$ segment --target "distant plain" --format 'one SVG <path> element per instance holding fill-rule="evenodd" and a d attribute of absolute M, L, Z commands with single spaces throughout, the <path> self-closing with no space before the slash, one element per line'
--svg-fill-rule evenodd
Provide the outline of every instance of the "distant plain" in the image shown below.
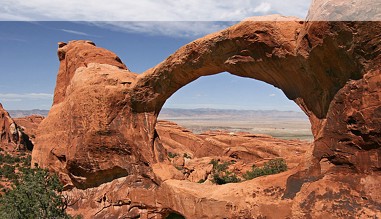
<path fill-rule="evenodd" d="M 174 122 L 187 129 L 195 133 L 201 133 L 210 130 L 222 130 L 230 132 L 247 132 L 257 134 L 266 134 L 277 138 L 288 139 L 297 139 L 301 140 L 312 141 L 313 137 L 311 131 L 311 126 L 307 116 L 303 112 L 268 110 L 232 110 L 210 109 L 173 109 L 163 108 L 159 115 L 159 120 L 165 120 Z"/>
<path fill-rule="evenodd" d="M 302 112 L 270 110 L 237 110 L 215 109 L 189 109 L 165 108 L 160 111 L 158 120 L 165 120 L 174 122 L 187 129 L 197 134 L 210 130 L 222 130 L 230 132 L 247 132 L 255 134 L 266 134 L 277 138 L 288 139 L 296 139 L 309 141 L 313 140 L 310 123 L 307 116 Z M 48 112 L 47 110 L 10 110 L 11 117 L 21 117 L 36 114 L 47 116 Z"/>

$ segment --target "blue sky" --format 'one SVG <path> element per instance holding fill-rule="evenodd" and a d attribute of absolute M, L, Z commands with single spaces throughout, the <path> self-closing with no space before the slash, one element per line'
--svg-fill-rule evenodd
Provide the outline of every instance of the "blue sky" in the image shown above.
<path fill-rule="evenodd" d="M 145 17 L 139 17 L 140 21 L 128 21 L 122 22 L 100 16 L 98 21 L 90 21 L 100 8 L 91 8 L 80 13 L 84 13 L 79 18 L 75 10 L 69 10 L 65 7 L 70 4 L 61 5 L 60 13 L 50 14 L 44 11 L 55 5 L 44 5 L 51 1 L 36 0 L 26 1 L 15 1 L 1 0 L 0 11 L 0 101 L 6 109 L 49 109 L 51 105 L 59 63 L 57 56 L 57 42 L 81 39 L 88 39 L 94 41 L 96 45 L 110 50 L 116 53 L 132 72 L 140 73 L 156 65 L 182 46 L 206 34 L 222 29 L 235 23 L 233 19 L 239 20 L 245 17 L 277 13 L 302 17 L 306 15 L 310 0 L 296 0 L 292 6 L 281 3 L 282 7 L 273 5 L 278 0 L 267 1 L 255 0 L 257 1 L 237 0 L 243 4 L 236 8 L 233 2 L 230 9 L 219 5 L 206 5 L 200 13 L 200 17 L 206 17 L 202 14 L 209 7 L 217 7 L 219 13 L 209 13 L 210 17 L 203 19 L 208 21 L 182 21 L 171 12 L 171 7 L 163 8 L 171 13 L 169 13 L 155 17 L 155 21 L 144 21 Z M 288 100 L 280 90 L 264 83 L 251 79 L 237 77 L 227 73 L 223 73 L 218 75 L 203 77 L 182 88 L 167 101 L 165 107 L 186 108 L 260 109 L 299 110 L 296 104 Z M 186 15 L 183 20 L 196 20 L 192 16 L 194 8 L 188 4 L 188 10 L 184 9 Z M 159 2 L 169 0 L 160 0 L 153 4 L 151 8 L 157 7 Z M 203 1 L 194 0 L 196 6 Z M 110 4 L 109 8 L 104 10 L 111 10 L 114 6 Z M 43 21 L 45 20 L 65 20 L 63 21 Z M 142 7 L 139 2 L 135 7 Z M 225 21 L 209 21 L 219 19 Z M 85 20 L 78 22 L 73 20 Z"/>

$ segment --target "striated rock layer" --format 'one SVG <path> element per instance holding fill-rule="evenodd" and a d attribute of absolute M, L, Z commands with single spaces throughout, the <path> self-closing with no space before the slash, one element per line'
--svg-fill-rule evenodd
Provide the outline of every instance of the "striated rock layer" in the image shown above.
<path fill-rule="evenodd" d="M 52 109 L 39 127 L 31 162 L 58 172 L 67 189 L 75 187 L 70 194 L 82 201 L 94 198 L 95 202 L 79 201 L 74 209 L 85 208 L 95 216 L 104 217 L 108 215 L 132 217 L 154 215 L 161 217 L 177 212 L 189 218 L 219 218 L 226 214 L 228 218 L 241 217 L 293 217 L 297 218 L 320 217 L 380 217 L 381 194 L 376 188 L 381 178 L 381 73 L 381 22 L 334 22 L 302 21 L 279 16 L 264 18 L 250 18 L 224 30 L 201 38 L 181 48 L 161 63 L 140 75 L 130 72 L 114 53 L 97 47 L 91 41 L 73 41 L 59 44 L 58 53 L 60 64 Z M 165 127 L 156 127 L 157 117 L 165 101 L 180 88 L 202 76 L 216 74 L 226 71 L 239 76 L 261 80 L 281 89 L 289 99 L 295 101 L 309 117 L 314 137 L 313 153 L 306 153 L 299 166 L 295 166 L 285 173 L 221 187 L 195 184 L 184 180 L 193 181 L 207 170 L 206 156 L 225 156 L 247 162 L 258 152 L 240 146 L 229 149 L 232 153 L 225 153 L 228 137 L 206 137 L 191 135 L 182 136 L 176 131 L 165 131 Z M 199 174 L 193 178 L 177 172 L 172 164 L 187 167 L 186 160 L 169 161 L 166 154 L 172 150 L 178 153 L 188 153 L 195 158 L 200 158 L 193 167 L 200 166 Z M 315 0 L 311 8 L 317 7 L 325 1 Z M 312 10 L 308 18 L 315 17 Z M 269 18 L 274 21 L 257 21 Z M 107 197 L 97 197 L 105 192 Z M 343 1 L 331 0 L 332 4 Z"/>

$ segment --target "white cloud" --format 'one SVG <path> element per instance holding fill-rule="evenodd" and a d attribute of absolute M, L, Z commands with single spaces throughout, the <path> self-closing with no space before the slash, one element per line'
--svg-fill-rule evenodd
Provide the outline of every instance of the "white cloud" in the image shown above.
<path fill-rule="evenodd" d="M 271 9 L 268 14 L 274 14 L 274 13 L 283 15 L 288 16 L 293 16 L 305 19 L 312 0 L 294 0 L 290 1 L 270 0 L 265 1 L 271 5 Z"/>
<path fill-rule="evenodd" d="M 237 21 L 251 16 L 262 15 L 269 12 L 276 13 L 280 9 L 287 15 L 295 16 L 300 15 L 304 18 L 311 0 L 295 0 L 291 1 L 269 0 L 210 0 L 206 1 L 202 0 L 141 0 L 137 1 L 129 0 L 112 0 L 108 1 L 100 0 L 57 0 L 53 1 L 49 0 L 2 0 L 0 8 L 0 19 L 5 20 L 35 20 L 44 21 L 55 20 L 78 21 Z"/>
<path fill-rule="evenodd" d="M 267 2 L 262 2 L 261 4 L 256 7 L 255 7 L 253 11 L 257 13 L 264 13 L 262 14 L 269 12 L 271 8 L 271 4 L 270 4 Z"/>
<path fill-rule="evenodd" d="M 100 38 L 102 36 L 89 34 L 88 33 L 75 30 L 67 29 L 55 29 L 57 30 L 72 34 L 83 36 L 88 36 Z M 80 22 L 83 23 L 85 22 Z M 86 25 L 86 22 L 85 23 Z"/>
<path fill-rule="evenodd" d="M 234 24 L 236 22 L 202 22 L 180 21 L 165 22 L 163 21 L 141 22 L 122 22 L 92 22 L 92 24 L 99 26 L 103 28 L 110 29 L 116 31 L 128 32 L 139 33 L 143 33 L 151 35 L 160 35 L 176 37 L 197 37 L 224 29 Z"/>
<path fill-rule="evenodd" d="M 280 0 L 185 0 L 113 0 L 106 1 L 102 0 L 81 0 L 83 1 L 72 0 L 1 0 L 0 9 L 0 20 L 67 21 L 239 21 L 251 16 L 274 14 L 281 14 L 285 16 L 296 16 L 305 19 L 312 0 L 294 0 L 290 1 Z M 344 1 L 340 4 L 335 4 L 337 1 L 322 0 L 321 8 L 332 13 L 322 15 L 319 19 L 328 20 L 374 20 L 381 20 L 381 0 L 358 0 Z"/>
<path fill-rule="evenodd" d="M 22 94 L 12 93 L 0 93 L 0 102 L 19 102 L 25 100 L 50 100 L 53 98 L 53 94 L 43 93 L 26 93 Z"/>
<path fill-rule="evenodd" d="M 1 37 L 0 35 L 0 41 L 12 41 L 23 42 L 27 42 L 27 40 L 19 38 L 9 37 Z"/>
<path fill-rule="evenodd" d="M 312 0 L 294 0 L 290 1 L 278 0 L 172 0 L 111 0 L 107 1 L 101 0 L 84 0 L 80 1 L 74 0 L 1 0 L 0 9 L 0 21 L 16 20 L 31 21 L 80 21 L 95 22 L 103 27 L 115 29 L 121 31 L 144 33 L 155 35 L 180 36 L 199 36 L 219 30 L 227 26 L 214 21 L 226 21 L 233 22 L 242 20 L 249 17 L 276 14 L 280 14 L 286 16 L 294 16 L 305 19 Z M 365 12 L 368 19 L 371 19 L 373 14 L 378 17 L 373 18 L 381 21 L 381 2 L 378 0 L 363 0 L 370 4 L 361 4 L 365 7 L 368 7 L 369 10 L 355 8 L 353 20 L 364 17 Z M 86 36 L 84 32 L 74 30 L 62 29 L 62 31 L 74 34 Z M 340 8 L 339 13 L 348 7 L 355 0 L 352 0 Z M 273 20 L 275 17 L 261 17 L 255 20 Z M 178 21 L 188 21 L 195 22 L 192 24 Z M 119 21 L 131 21 L 129 22 L 117 22 Z M 200 22 L 201 21 L 211 21 L 209 22 Z"/>
<path fill-rule="evenodd" d="M 276 94 L 271 94 L 268 96 L 272 97 L 276 96 Z"/>
<path fill-rule="evenodd" d="M 307 14 L 307 10 L 311 0 L 298 0 L 288 1 L 286 4 L 279 0 L 210 0 L 206 1 L 202 0 L 141 0 L 137 1 L 129 0 L 112 0 L 108 1 L 98 0 L 57 0 L 53 1 L 49 0 L 1 0 L 0 9 L 0 21 L 11 20 L 36 21 L 84 21 L 91 22 L 106 28 L 121 31 L 143 33 L 147 33 L 153 35 L 161 35 L 183 37 L 197 37 L 223 29 L 230 25 L 234 22 L 242 20 L 248 17 L 278 13 L 305 18 Z M 74 34 L 86 36 L 87 33 L 75 30 L 61 29 L 61 31 Z M 214 21 L 225 21 L 230 22 L 230 24 L 218 22 Z"/>
<path fill-rule="evenodd" d="M 21 102 L 22 100 L 23 99 L 12 98 L 14 99 L 10 98 L 1 98 L 0 100 L 3 102 Z"/>
<path fill-rule="evenodd" d="M 85 36 L 89 36 L 89 34 L 83 32 L 72 30 L 64 29 L 60 29 L 61 31 L 73 34 Z"/>

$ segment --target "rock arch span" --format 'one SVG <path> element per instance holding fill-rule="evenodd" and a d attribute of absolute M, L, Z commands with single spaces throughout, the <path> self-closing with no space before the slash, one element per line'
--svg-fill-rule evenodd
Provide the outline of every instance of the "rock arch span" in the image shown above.
<path fill-rule="evenodd" d="M 187 217 L 201 218 L 205 215 L 213 215 L 217 217 L 244 217 L 269 215 L 273 217 L 325 217 L 329 214 L 339 218 L 346 214 L 361 218 L 378 216 L 381 195 L 378 191 L 381 166 L 381 42 L 381 22 L 356 22 L 300 21 L 279 16 L 270 17 L 272 21 L 261 21 L 269 18 L 252 18 L 219 32 L 201 38 L 183 47 L 158 65 L 140 75 L 130 72 L 114 53 L 95 46 L 91 41 L 75 41 L 59 44 L 58 54 L 60 63 L 53 105 L 48 116 L 39 126 L 31 161 L 56 172 L 74 196 L 87 198 L 79 204 L 100 218 L 108 213 L 116 217 L 127 212 L 133 214 L 160 213 L 178 212 Z M 192 190 L 190 195 L 184 192 L 190 187 L 197 190 L 199 185 L 159 180 L 152 167 L 166 161 L 166 154 L 155 129 L 156 119 L 166 99 L 183 86 L 201 76 L 215 74 L 225 71 L 240 76 L 261 80 L 280 88 L 290 100 L 295 101 L 310 118 L 314 139 L 314 151 L 305 169 L 289 177 L 283 197 L 292 199 L 271 198 L 270 202 L 260 205 L 269 198 L 262 200 L 241 197 L 252 197 L 260 185 L 276 183 L 280 188 L 285 187 L 285 180 L 276 182 L 271 177 L 253 182 L 244 182 L 245 189 L 238 191 L 236 185 L 208 188 L 220 191 L 214 194 L 213 199 L 209 199 Z M 315 17 L 314 12 L 328 13 L 330 8 L 320 7 L 328 3 L 342 7 L 352 4 L 339 0 L 314 0 L 308 18 Z M 329 174 L 322 170 L 319 162 L 325 158 L 335 165 Z M 107 201 L 114 210 L 99 212 L 98 208 Z M 201 208 L 213 204 L 219 211 Z M 349 9 L 346 14 L 334 14 L 344 16 L 357 13 Z M 224 197 L 218 196 L 226 191 L 233 191 Z M 251 206 L 247 206 L 246 200 L 251 201 Z M 360 7 L 368 7 L 362 1 Z M 236 199 L 231 203 L 230 195 Z M 204 188 L 201 192 L 209 192 Z M 307 187 L 301 186 L 307 182 Z M 187 200 L 186 205 L 181 200 Z"/>
<path fill-rule="evenodd" d="M 138 76 L 131 89 L 131 102 L 135 113 L 149 112 L 157 116 L 167 98 L 183 86 L 202 76 L 215 74 L 226 71 L 239 76 L 257 79 L 273 85 L 281 89 L 289 99 L 295 101 L 310 118 L 313 133 L 316 141 L 315 155 L 318 160 L 326 156 L 336 163 L 353 165 L 360 170 L 364 170 L 370 167 L 378 168 L 377 162 L 365 164 L 354 157 L 335 152 L 335 147 L 345 147 L 354 154 L 353 147 L 370 152 L 366 148 L 376 149 L 380 146 L 376 139 L 380 132 L 370 134 L 369 139 L 367 132 L 361 134 L 355 130 L 349 128 L 348 123 L 353 116 L 347 114 L 353 111 L 361 111 L 361 107 L 367 108 L 367 103 L 363 102 L 354 109 L 349 110 L 351 103 L 342 103 L 342 98 L 349 98 L 351 102 L 367 94 L 359 93 L 354 97 L 349 97 L 348 91 L 358 86 L 366 86 L 362 89 L 368 90 L 369 83 L 377 83 L 375 78 L 379 71 L 373 68 L 380 64 L 369 60 L 379 56 L 379 51 L 374 49 L 365 38 L 365 28 L 374 29 L 380 23 L 358 22 L 306 22 L 296 21 L 280 17 L 277 21 L 267 22 L 256 22 L 249 19 L 220 32 L 206 36 L 183 47 L 164 61 L 155 67 Z M 357 138 L 352 135 L 364 136 L 355 143 L 349 139 Z M 373 116 L 372 110 L 379 110 L 377 103 L 368 113 Z M 369 102 L 378 102 L 376 94 Z M 359 122 L 366 123 L 361 117 L 357 119 L 355 123 Z M 363 36 L 354 33 L 358 31 L 363 32 Z M 374 124 L 372 130 L 380 130 Z M 368 74 L 369 80 L 363 77 Z M 365 144 L 366 139 L 372 140 Z M 364 48 L 369 48 L 365 53 Z M 377 156 L 378 152 L 372 152 Z M 375 88 L 379 89 L 378 84 Z"/>
<path fill-rule="evenodd" d="M 97 47 L 90 41 L 77 41 L 59 44 L 58 54 L 60 62 L 60 69 L 58 74 L 53 106 L 48 116 L 40 125 L 33 154 L 33 162 L 61 173 L 61 178 L 70 186 L 81 188 L 93 187 L 122 176 L 130 176 L 132 181 L 139 177 L 159 184 L 151 169 L 152 164 L 163 161 L 165 156 L 155 129 L 156 119 L 165 101 L 180 88 L 201 76 L 215 74 L 226 71 L 239 76 L 257 79 L 273 85 L 281 89 L 289 99 L 294 101 L 309 115 L 315 140 L 314 159 L 317 166 L 320 159 L 325 158 L 338 165 L 344 164 L 360 172 L 368 172 L 381 168 L 380 140 L 381 136 L 380 65 L 380 22 L 303 22 L 289 17 L 271 17 L 271 21 L 260 21 L 256 18 L 249 19 L 219 32 L 205 36 L 183 47 L 158 65 L 140 75 L 130 72 L 114 53 Z"/>

